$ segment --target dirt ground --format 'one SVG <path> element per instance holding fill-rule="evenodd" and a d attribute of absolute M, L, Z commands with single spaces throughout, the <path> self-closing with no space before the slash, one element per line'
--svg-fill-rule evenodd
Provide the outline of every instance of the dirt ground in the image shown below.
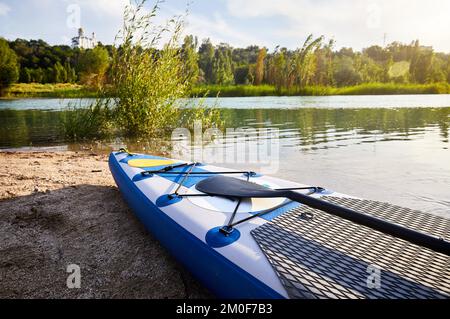
<path fill-rule="evenodd" d="M 0 152 L 0 298 L 212 298 L 211 294 L 190 276 L 142 226 L 125 204 L 110 174 L 106 156 L 81 152 Z M 71 264 L 79 265 L 81 272 L 81 289 L 67 289 L 67 267 Z"/>

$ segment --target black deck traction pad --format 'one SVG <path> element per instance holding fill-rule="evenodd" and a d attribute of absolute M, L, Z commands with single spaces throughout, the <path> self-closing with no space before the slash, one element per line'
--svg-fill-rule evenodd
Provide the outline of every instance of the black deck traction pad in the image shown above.
<path fill-rule="evenodd" d="M 302 205 L 253 230 L 252 234 L 283 284 L 290 298 L 373 299 L 398 299 L 417 298 L 421 299 L 450 298 L 450 257 L 348 221 L 327 213 Z M 384 203 L 366 200 L 325 196 L 324 200 L 385 219 L 389 221 L 434 235 L 448 240 L 450 236 L 450 219 Z M 313 219 L 304 218 L 304 213 L 313 213 Z M 379 281 L 375 280 L 377 273 L 376 269 L 380 270 Z"/>

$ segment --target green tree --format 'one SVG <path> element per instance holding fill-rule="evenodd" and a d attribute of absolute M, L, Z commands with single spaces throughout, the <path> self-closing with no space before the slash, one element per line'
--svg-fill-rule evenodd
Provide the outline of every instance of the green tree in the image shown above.
<path fill-rule="evenodd" d="M 0 94 L 9 86 L 14 83 L 19 79 L 19 65 L 17 57 L 15 53 L 9 46 L 8 42 L 5 40 L 0 38 Z"/>
<path fill-rule="evenodd" d="M 422 84 L 427 83 L 432 69 L 432 65 L 433 59 L 434 54 L 432 50 L 427 50 L 419 49 L 412 59 L 410 67 L 410 71 L 411 77 L 414 82 Z"/>
<path fill-rule="evenodd" d="M 31 73 L 32 82 L 39 83 L 43 83 L 45 78 L 43 69 L 39 68 L 35 69 L 33 69 Z"/>
<path fill-rule="evenodd" d="M 231 49 L 228 45 L 222 44 L 217 49 L 215 53 L 213 61 L 212 74 L 213 83 L 223 85 L 228 85 L 234 83 L 234 78 L 231 57 Z"/>
<path fill-rule="evenodd" d="M 45 69 L 44 70 L 44 74 L 43 83 L 55 83 L 55 79 L 54 76 L 55 74 L 54 69 L 53 67 L 49 67 Z"/>
<path fill-rule="evenodd" d="M 339 57 L 346 56 L 354 59 L 355 53 L 352 48 L 348 48 L 344 47 L 336 54 Z"/>
<path fill-rule="evenodd" d="M 446 75 L 447 73 L 447 82 L 450 83 L 450 54 L 447 58 Z"/>
<path fill-rule="evenodd" d="M 248 65 L 255 64 L 257 60 L 258 55 L 260 51 L 260 50 L 259 46 L 254 45 L 243 48 L 234 48 L 232 52 L 232 58 L 233 62 L 240 66 L 243 65 Z"/>
<path fill-rule="evenodd" d="M 270 58 L 268 62 L 267 74 L 266 77 L 269 84 L 275 85 L 278 90 L 279 90 L 283 87 L 287 86 L 287 79 L 288 73 L 287 66 L 289 63 L 289 61 L 287 49 L 284 48 L 280 49 L 277 46 L 274 53 Z"/>
<path fill-rule="evenodd" d="M 31 70 L 28 68 L 21 68 L 19 79 L 20 82 L 24 83 L 28 83 L 32 82 L 32 70 Z"/>
<path fill-rule="evenodd" d="M 351 57 L 346 55 L 342 55 L 344 56 L 339 57 L 335 60 L 334 75 L 334 80 L 337 86 L 341 87 L 342 86 L 346 86 L 355 85 L 361 83 L 361 76 L 356 70 Z"/>
<path fill-rule="evenodd" d="M 236 67 L 234 71 L 234 80 L 235 84 L 239 85 L 243 85 L 247 84 L 252 83 L 252 78 L 251 80 L 252 75 L 250 73 L 250 67 L 252 66 L 246 65 L 241 65 L 243 66 Z"/>
<path fill-rule="evenodd" d="M 392 57 L 392 55 L 390 51 L 383 48 L 379 46 L 372 46 L 370 47 L 365 49 L 364 48 L 362 53 L 370 58 L 376 62 L 383 64 L 384 63 L 388 62 Z"/>
<path fill-rule="evenodd" d="M 437 54 L 433 57 L 429 75 L 428 73 L 427 83 L 435 83 L 442 82 L 446 81 L 447 76 L 446 69 L 446 62 L 443 56 Z"/>
<path fill-rule="evenodd" d="M 213 62 L 215 54 L 215 49 L 209 39 L 205 39 L 199 48 L 198 53 L 199 57 L 199 61 L 198 61 L 200 69 L 203 71 L 204 81 L 206 83 L 212 83 L 213 81 Z"/>
<path fill-rule="evenodd" d="M 185 37 L 182 47 L 182 52 L 181 56 L 183 61 L 183 74 L 188 82 L 192 85 L 198 83 L 199 73 L 199 57 L 196 51 L 197 45 L 197 39 L 191 35 Z"/>
<path fill-rule="evenodd" d="M 93 49 L 86 50 L 81 52 L 79 59 L 79 64 L 80 80 L 86 84 L 95 86 L 100 87 L 103 81 L 110 62 L 109 54 L 106 48 L 98 46 Z"/>
<path fill-rule="evenodd" d="M 49 82 L 54 83 L 63 83 L 67 82 L 67 73 L 64 67 L 58 62 L 53 66 L 52 70 L 51 75 Z"/>
<path fill-rule="evenodd" d="M 68 60 L 66 60 L 65 64 L 64 62 L 64 67 L 67 78 L 66 77 L 66 82 L 71 83 L 72 83 L 76 82 L 77 78 L 77 75 L 75 70 L 70 64 Z"/>
<path fill-rule="evenodd" d="M 259 51 L 255 67 L 255 77 L 254 84 L 256 85 L 258 85 L 262 84 L 264 77 L 264 67 L 265 59 L 267 54 L 267 50 L 264 48 L 263 48 L 259 50 Z"/>
<path fill-rule="evenodd" d="M 367 83 L 374 82 L 387 82 L 389 77 L 386 73 L 385 66 L 384 68 L 384 63 L 389 64 L 389 62 L 378 63 L 368 56 L 364 54 L 359 54 L 354 57 L 353 63 L 355 70 L 359 74 L 361 78 L 361 82 Z"/>
<path fill-rule="evenodd" d="M 391 54 L 394 62 L 411 61 L 413 56 L 416 49 L 415 48 L 416 41 L 415 41 L 410 44 L 403 44 L 398 42 L 394 42 L 388 45 L 387 49 Z"/>

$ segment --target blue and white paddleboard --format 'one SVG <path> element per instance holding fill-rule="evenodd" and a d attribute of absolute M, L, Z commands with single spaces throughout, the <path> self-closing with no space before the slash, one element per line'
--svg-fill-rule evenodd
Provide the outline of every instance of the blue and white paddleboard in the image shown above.
<path fill-rule="evenodd" d="M 109 164 L 113 176 L 127 203 L 149 231 L 201 282 L 218 297 L 227 298 L 287 298 L 288 294 L 268 261 L 250 233 L 254 229 L 266 223 L 276 217 L 300 205 L 282 198 L 268 199 L 246 199 L 241 202 L 235 216 L 235 222 L 263 212 L 267 213 L 237 225 L 231 234 L 226 236 L 219 230 L 228 223 L 237 205 L 236 201 L 232 199 L 196 195 L 202 195 L 195 188 L 196 183 L 211 176 L 210 172 L 233 172 L 231 170 L 208 165 L 184 166 L 173 169 L 169 172 L 143 175 L 143 171 L 158 171 L 169 166 L 176 166 L 185 162 L 155 156 L 131 154 L 124 152 L 115 152 L 110 155 Z M 251 174 L 250 181 L 272 188 L 306 187 L 307 186 L 271 177 Z M 248 173 L 236 173 L 228 176 L 247 179 Z M 168 196 L 175 193 L 181 196 Z M 311 190 L 302 190 L 305 194 Z"/>
<path fill-rule="evenodd" d="M 405 226 L 429 233 L 441 238 L 450 238 L 450 220 L 445 218 L 383 203 L 359 199 L 322 189 L 250 172 L 238 172 L 228 169 L 197 163 L 190 163 L 156 156 L 132 154 L 123 151 L 110 154 L 109 164 L 113 177 L 128 204 L 150 232 L 201 282 L 218 297 L 246 299 L 289 298 L 450 298 L 450 282 L 440 278 L 450 278 L 448 266 L 450 257 L 353 223 L 283 198 L 256 198 L 238 199 L 207 196 L 196 189 L 196 183 L 218 174 L 243 179 L 273 189 L 292 189 L 340 205 L 360 210 Z M 371 269 L 378 269 L 383 283 L 376 289 L 368 284 Z"/>
<path fill-rule="evenodd" d="M 200 281 L 215 295 L 222 298 L 340 298 L 450 298 L 450 271 L 448 267 L 450 257 L 353 223 L 283 198 L 239 199 L 207 196 L 196 189 L 197 183 L 218 174 L 242 179 L 274 189 L 290 189 L 365 212 L 404 226 L 432 234 L 439 238 L 449 238 L 450 219 L 432 215 L 396 206 L 357 198 L 250 172 L 238 172 L 218 167 L 146 155 L 131 154 L 125 151 L 112 153 L 109 159 L 111 172 L 126 201 L 148 230 Z M 374 269 L 378 271 L 381 285 L 374 288 L 371 284 Z"/>

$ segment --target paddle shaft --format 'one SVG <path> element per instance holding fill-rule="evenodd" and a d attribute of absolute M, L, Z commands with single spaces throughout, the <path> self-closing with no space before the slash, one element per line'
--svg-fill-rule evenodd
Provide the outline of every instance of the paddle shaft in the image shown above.
<path fill-rule="evenodd" d="M 292 191 L 283 191 L 283 196 L 289 199 L 342 218 L 361 225 L 365 226 L 392 236 L 398 237 L 411 243 L 425 247 L 437 252 L 450 256 L 450 242 L 444 240 L 439 238 L 416 231 L 399 225 L 388 222 L 384 220 L 337 205 L 316 198 Z"/>
<path fill-rule="evenodd" d="M 433 236 L 392 223 L 386 221 L 369 215 L 358 212 L 348 208 L 339 206 L 326 201 L 296 192 L 285 190 L 273 190 L 261 185 L 235 178 L 218 175 L 201 181 L 196 185 L 196 189 L 204 193 L 215 196 L 219 196 L 239 198 L 265 198 L 284 197 L 311 207 L 331 214 L 384 233 L 430 249 L 443 254 L 450 256 L 450 242 Z"/>

